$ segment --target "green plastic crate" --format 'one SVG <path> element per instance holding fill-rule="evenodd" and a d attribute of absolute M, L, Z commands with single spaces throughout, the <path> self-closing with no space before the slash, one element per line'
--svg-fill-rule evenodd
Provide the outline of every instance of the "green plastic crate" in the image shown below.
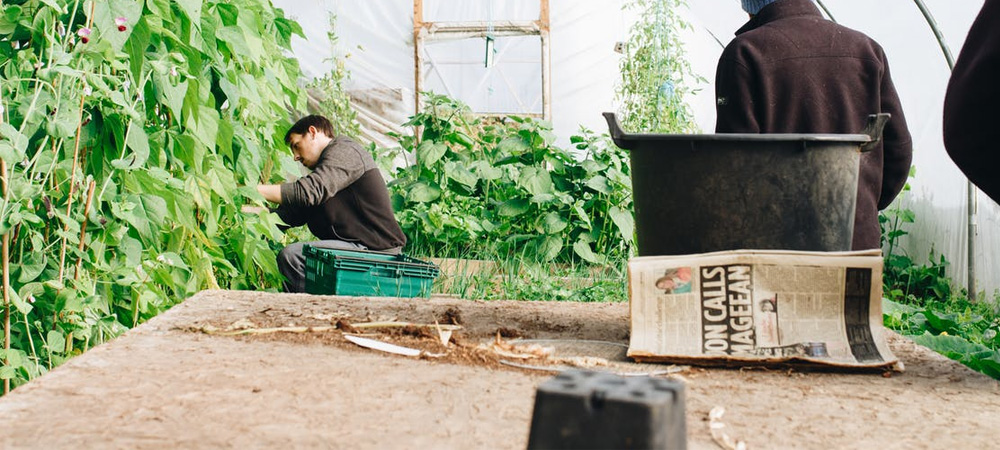
<path fill-rule="evenodd" d="M 400 297 L 429 297 L 433 282 L 440 272 L 436 265 L 403 255 L 395 255 L 377 252 L 344 250 L 320 248 L 306 245 L 304 251 L 306 268 L 305 273 L 306 293 L 325 295 Z"/>

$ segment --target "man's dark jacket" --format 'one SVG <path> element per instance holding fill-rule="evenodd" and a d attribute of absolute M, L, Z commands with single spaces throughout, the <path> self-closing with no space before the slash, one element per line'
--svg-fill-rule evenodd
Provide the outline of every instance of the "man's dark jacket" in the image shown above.
<path fill-rule="evenodd" d="M 307 224 L 311 232 L 319 239 L 359 243 L 372 250 L 386 250 L 404 246 L 406 238 L 394 216 L 386 185 L 372 157 L 361 145 L 345 137 L 335 137 L 324 149 L 311 173 L 295 181 L 281 185 L 282 202 L 276 212 L 285 223 L 292 227 Z"/>
<path fill-rule="evenodd" d="M 857 204 L 853 242 L 853 249 L 873 249 L 881 246 L 877 211 L 889 205 L 902 189 L 908 176 L 912 155 L 912 144 L 898 96 L 891 80 L 887 60 L 881 47 L 873 40 L 861 33 L 825 20 L 811 0 L 779 0 L 764 8 L 737 32 L 737 36 L 726 48 L 719 62 L 716 84 L 718 121 L 716 132 L 721 133 L 822 133 L 855 134 L 862 131 L 870 114 L 889 113 L 893 116 L 885 129 L 883 144 L 861 156 Z"/>
<path fill-rule="evenodd" d="M 1000 101 L 1000 0 L 987 0 L 972 27 L 956 64 L 948 87 L 944 112 L 944 138 L 948 153 L 968 178 L 994 200 L 1000 202 L 1000 176 L 996 173 L 1000 165 L 1000 116 L 998 108 Z"/>

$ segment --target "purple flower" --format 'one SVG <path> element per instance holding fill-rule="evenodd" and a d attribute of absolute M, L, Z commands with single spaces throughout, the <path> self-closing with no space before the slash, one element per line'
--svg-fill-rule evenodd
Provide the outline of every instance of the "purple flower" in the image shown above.
<path fill-rule="evenodd" d="M 127 27 L 126 28 L 127 20 L 125 17 L 119 17 L 115 19 L 115 23 L 119 31 L 122 32 L 126 31 Z"/>
<path fill-rule="evenodd" d="M 81 38 L 81 42 L 85 44 L 89 42 L 89 37 L 91 34 L 91 29 L 89 28 L 81 28 L 77 33 L 77 35 Z"/>

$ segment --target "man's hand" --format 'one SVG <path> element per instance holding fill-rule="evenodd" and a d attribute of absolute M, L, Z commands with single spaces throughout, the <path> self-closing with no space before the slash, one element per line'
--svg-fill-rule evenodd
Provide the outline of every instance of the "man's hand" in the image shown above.
<path fill-rule="evenodd" d="M 242 212 L 246 214 L 263 214 L 269 212 L 267 208 L 259 206 L 249 205 L 244 205 L 241 209 Z"/>
<path fill-rule="evenodd" d="M 257 191 L 267 200 L 274 203 L 280 204 L 282 203 L 281 190 L 280 185 L 257 185 Z"/>

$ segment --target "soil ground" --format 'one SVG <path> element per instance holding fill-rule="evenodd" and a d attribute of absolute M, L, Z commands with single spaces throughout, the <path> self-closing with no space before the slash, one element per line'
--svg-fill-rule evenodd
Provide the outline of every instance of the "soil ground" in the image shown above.
<path fill-rule="evenodd" d="M 477 345 L 500 332 L 509 339 L 581 339 L 628 343 L 628 305 L 602 304 L 471 301 L 440 297 L 428 300 L 372 299 L 221 291 L 201 293 L 112 342 L 96 348 L 0 399 L 0 448 L 355 448 L 526 448 L 535 389 L 552 374 L 509 367 Z M 898 336 L 892 335 L 889 343 L 907 371 L 893 374 L 854 374 L 769 370 L 688 369 L 672 376 L 686 383 L 689 448 L 717 448 L 709 431 L 709 410 L 724 406 L 727 435 L 754 448 L 994 448 L 1000 438 L 1000 384 Z M 396 356 L 362 348 L 345 341 L 340 330 L 316 331 L 328 326 L 387 320 L 433 323 L 459 322 L 463 327 L 446 350 L 427 329 L 396 330 L 388 340 L 447 355 L 440 358 Z M 274 327 L 317 327 L 304 333 L 221 335 L 227 329 Z"/>

